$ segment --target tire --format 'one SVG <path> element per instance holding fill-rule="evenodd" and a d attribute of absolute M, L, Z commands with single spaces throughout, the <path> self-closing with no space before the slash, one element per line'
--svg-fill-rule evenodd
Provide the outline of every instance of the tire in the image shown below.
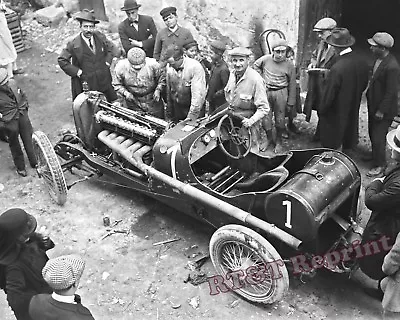
<path fill-rule="evenodd" d="M 280 256 L 273 246 L 264 238 L 254 231 L 246 227 L 238 225 L 227 225 L 218 229 L 213 235 L 210 241 L 210 256 L 213 264 L 219 275 L 223 277 L 226 287 L 247 300 L 254 302 L 266 304 L 270 304 L 280 300 L 288 290 L 289 284 L 289 279 L 287 269 Z M 234 282 L 228 274 L 233 271 L 241 273 L 239 277 Z M 255 269 L 259 272 L 254 273 Z"/>
<path fill-rule="evenodd" d="M 33 133 L 33 145 L 37 160 L 37 171 L 40 178 L 43 178 L 52 199 L 59 205 L 65 204 L 67 197 L 67 187 L 64 175 L 56 154 L 47 136 L 42 131 L 37 131 Z"/>

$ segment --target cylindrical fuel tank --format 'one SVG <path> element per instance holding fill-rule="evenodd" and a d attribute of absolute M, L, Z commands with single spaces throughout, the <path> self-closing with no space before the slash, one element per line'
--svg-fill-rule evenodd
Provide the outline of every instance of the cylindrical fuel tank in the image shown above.
<path fill-rule="evenodd" d="M 346 190 L 353 186 L 355 181 L 360 181 L 360 174 L 354 163 L 345 155 L 339 152 L 333 151 L 327 151 L 317 155 L 313 156 L 302 169 L 293 174 L 287 182 L 280 188 L 265 199 L 265 212 L 267 221 L 274 224 L 303 241 L 308 241 L 316 238 L 319 226 L 340 203 L 347 199 L 343 197 Z M 326 214 L 321 217 L 319 215 L 323 210 Z M 331 205 L 335 202 L 335 206 Z"/>

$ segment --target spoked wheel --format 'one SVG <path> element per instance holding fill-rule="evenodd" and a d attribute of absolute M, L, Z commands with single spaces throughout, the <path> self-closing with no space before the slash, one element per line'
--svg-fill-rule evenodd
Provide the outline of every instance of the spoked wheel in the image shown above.
<path fill-rule="evenodd" d="M 250 301 L 259 303 L 270 304 L 281 299 L 286 292 L 289 286 L 289 279 L 287 270 L 280 256 L 273 246 L 264 238 L 254 231 L 246 227 L 238 225 L 226 225 L 217 230 L 213 235 L 210 241 L 210 256 L 217 273 L 224 278 L 224 284 L 231 290 Z"/>
<path fill-rule="evenodd" d="M 231 158 L 235 159 L 239 159 L 243 158 L 248 155 L 250 151 L 252 138 L 251 134 L 251 130 L 242 126 L 236 126 L 234 120 L 240 119 L 240 123 L 243 118 L 234 114 L 225 114 L 220 120 L 217 127 L 217 133 L 218 137 L 219 145 L 221 149 L 225 154 Z"/>
<path fill-rule="evenodd" d="M 52 198 L 57 204 L 62 205 L 67 201 L 67 187 L 64 175 L 56 154 L 47 136 L 42 131 L 37 131 L 33 133 L 33 145 L 37 160 L 37 171 L 40 178 L 43 178 L 46 185 Z"/>

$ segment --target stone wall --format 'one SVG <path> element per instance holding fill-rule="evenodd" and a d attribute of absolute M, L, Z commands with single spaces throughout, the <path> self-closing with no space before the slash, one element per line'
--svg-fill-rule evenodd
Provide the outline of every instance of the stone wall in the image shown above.
<path fill-rule="evenodd" d="M 254 46 L 256 35 L 266 29 L 273 28 L 278 29 L 284 32 L 290 44 L 294 47 L 296 47 L 298 36 L 299 0 L 186 0 L 151 0 L 153 1 L 138 0 L 142 5 L 139 11 L 143 14 L 151 15 L 154 19 L 158 28 L 163 28 L 164 24 L 158 12 L 164 7 L 169 6 L 176 6 L 178 10 L 179 23 L 191 30 L 195 38 L 201 46 L 205 45 L 209 39 L 222 39 L 233 45 Z M 106 13 L 109 19 L 111 28 L 115 31 L 118 23 L 127 17 L 120 9 L 123 4 L 123 0 L 104 0 L 106 9 Z"/>

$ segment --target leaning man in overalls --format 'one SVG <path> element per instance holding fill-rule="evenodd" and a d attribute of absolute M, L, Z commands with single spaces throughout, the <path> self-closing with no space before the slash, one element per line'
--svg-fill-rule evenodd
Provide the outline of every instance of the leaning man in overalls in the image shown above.
<path fill-rule="evenodd" d="M 236 47 L 229 52 L 229 55 L 233 69 L 230 74 L 228 82 L 225 88 L 225 94 L 226 100 L 229 104 L 234 114 L 245 117 L 242 121 L 242 125 L 247 128 L 251 128 L 253 138 L 252 147 L 257 147 L 257 153 L 260 144 L 258 130 L 255 129 L 257 123 L 270 112 L 270 110 L 263 80 L 260 74 L 249 66 L 251 52 L 249 49 L 242 47 Z"/>
<path fill-rule="evenodd" d="M 170 120 L 176 122 L 183 120 L 196 120 L 204 111 L 203 104 L 204 104 L 207 91 L 206 87 L 205 72 L 201 64 L 197 60 L 184 56 L 183 55 L 183 49 L 177 45 L 168 49 L 168 54 L 169 58 L 167 60 L 168 64 L 166 68 L 167 98 L 167 105 L 165 115 L 166 120 Z"/>

